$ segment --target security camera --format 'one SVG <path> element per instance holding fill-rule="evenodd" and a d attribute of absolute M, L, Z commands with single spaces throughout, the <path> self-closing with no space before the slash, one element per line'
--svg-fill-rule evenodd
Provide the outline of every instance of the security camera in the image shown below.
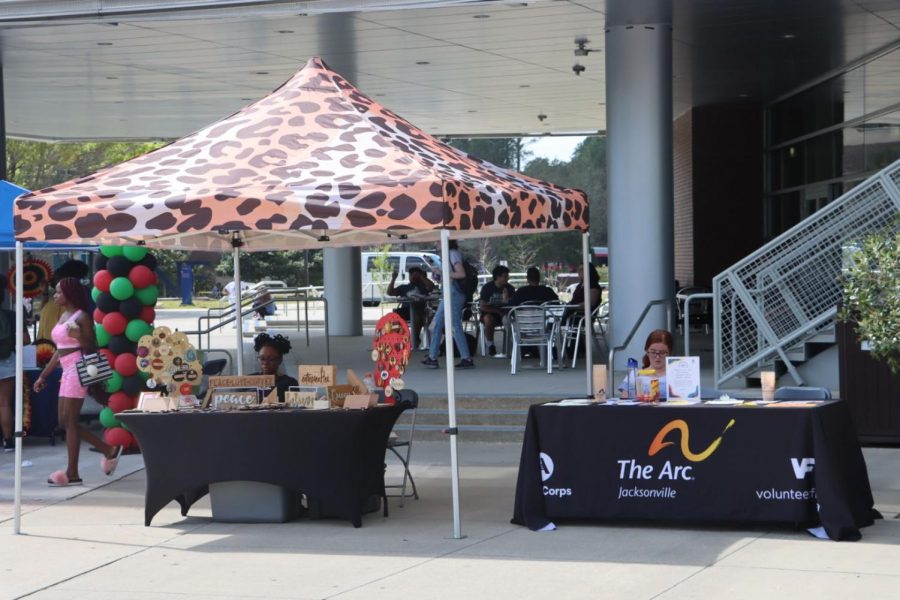
<path fill-rule="evenodd" d="M 546 119 L 547 119 L 547 115 L 542 113 L 537 115 L 538 120 L 542 122 Z"/>
<path fill-rule="evenodd" d="M 576 76 L 580 76 L 580 74 L 586 70 L 586 67 L 580 64 L 576 63 L 577 64 L 573 65 L 572 69 Z"/>

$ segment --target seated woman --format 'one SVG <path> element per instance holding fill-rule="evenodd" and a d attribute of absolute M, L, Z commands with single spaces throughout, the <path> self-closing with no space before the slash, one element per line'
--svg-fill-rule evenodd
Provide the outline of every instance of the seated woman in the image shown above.
<path fill-rule="evenodd" d="M 584 305 L 585 301 L 584 292 L 584 271 L 583 266 L 578 266 L 579 283 L 573 292 L 571 299 L 568 303 L 566 313 L 568 319 L 573 315 L 582 315 L 584 312 Z M 602 297 L 602 288 L 599 282 L 599 277 L 595 267 L 590 265 L 588 271 L 588 285 L 590 292 L 590 306 L 592 311 L 600 304 Z"/>
<path fill-rule="evenodd" d="M 296 379 L 285 374 L 282 365 L 284 355 L 292 350 L 290 340 L 279 334 L 272 336 L 266 333 L 261 333 L 254 338 L 254 346 L 260 366 L 260 371 L 252 375 L 275 375 L 275 381 L 279 402 L 285 402 L 285 393 L 289 387 L 300 385 Z"/>
<path fill-rule="evenodd" d="M 658 329 L 650 332 L 644 345 L 645 353 L 642 360 L 642 369 L 654 369 L 659 380 L 660 399 L 667 398 L 666 373 L 666 359 L 673 351 L 674 342 L 672 334 L 668 330 Z M 630 372 L 617 388 L 622 399 L 629 397 L 629 390 L 634 390 L 635 383 Z"/>

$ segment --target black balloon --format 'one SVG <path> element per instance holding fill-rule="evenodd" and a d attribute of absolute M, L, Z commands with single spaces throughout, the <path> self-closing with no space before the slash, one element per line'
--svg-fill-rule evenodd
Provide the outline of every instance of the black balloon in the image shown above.
<path fill-rule="evenodd" d="M 119 312 L 129 321 L 130 321 L 139 317 L 144 306 L 142 302 L 137 297 L 133 296 L 120 302 L 119 307 Z"/>
<path fill-rule="evenodd" d="M 108 293 L 101 293 L 96 300 L 96 304 L 99 309 L 105 313 L 117 312 L 119 310 L 120 302 L 114 298 Z"/>
<path fill-rule="evenodd" d="M 135 353 L 137 346 L 137 344 L 128 339 L 125 335 L 118 335 L 116 336 L 111 336 L 108 345 L 110 351 L 117 355 L 124 353 Z"/>
<path fill-rule="evenodd" d="M 131 396 L 135 396 L 145 389 L 144 380 L 140 375 L 135 375 L 124 378 L 121 389 L 127 394 Z"/>
<path fill-rule="evenodd" d="M 94 268 L 95 272 L 106 269 L 108 261 L 108 257 L 98 252 L 94 260 Z"/>
<path fill-rule="evenodd" d="M 127 277 L 133 265 L 131 261 L 123 256 L 115 256 L 108 259 L 107 270 L 115 277 Z"/>
<path fill-rule="evenodd" d="M 155 271 L 157 264 L 157 258 L 152 254 L 148 253 L 142 260 L 137 263 L 138 264 L 146 266 L 152 271 Z"/>

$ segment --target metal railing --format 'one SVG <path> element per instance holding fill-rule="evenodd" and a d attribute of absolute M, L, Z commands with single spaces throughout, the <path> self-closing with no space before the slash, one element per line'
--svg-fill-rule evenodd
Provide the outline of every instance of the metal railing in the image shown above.
<path fill-rule="evenodd" d="M 684 297 L 683 306 L 684 350 L 684 356 L 690 356 L 690 303 L 695 300 L 710 299 L 714 299 L 714 294 L 710 293 L 696 293 Z"/>
<path fill-rule="evenodd" d="M 900 161 L 897 161 L 715 277 L 713 284 L 715 378 L 718 386 L 734 377 L 744 376 L 768 362 L 780 357 L 798 386 L 804 383 L 795 366 L 789 359 L 787 350 L 833 326 L 841 293 L 839 278 L 842 260 L 842 246 L 890 225 L 900 209 Z"/>
<path fill-rule="evenodd" d="M 667 328 L 669 331 L 673 330 L 673 320 L 672 301 L 663 299 L 656 299 L 648 302 L 623 342 L 621 345 L 611 348 L 609 352 L 609 360 L 607 368 L 607 394 L 608 396 L 614 392 L 614 384 L 615 374 L 614 357 L 617 351 L 627 348 L 635 334 L 642 324 L 645 318 L 653 306 L 663 305 L 666 309 L 666 317 Z"/>
<path fill-rule="evenodd" d="M 262 303 L 253 304 L 255 299 L 251 297 L 241 302 L 241 328 L 243 324 L 243 318 L 256 313 L 258 309 L 271 305 L 277 302 L 295 302 L 296 310 L 296 317 L 293 322 L 296 326 L 297 332 L 301 331 L 301 321 L 305 328 L 306 346 L 310 347 L 309 322 L 309 303 L 321 303 L 323 307 L 323 318 L 326 347 L 326 359 L 330 362 L 330 336 L 328 322 L 328 306 L 327 299 L 323 296 L 309 296 L 310 292 L 317 293 L 322 289 L 313 286 L 296 288 L 272 288 L 267 291 L 272 299 Z M 203 350 L 203 338 L 205 334 L 207 349 L 210 345 L 210 333 L 235 322 L 235 309 L 233 305 L 222 309 L 208 309 L 206 315 L 201 315 L 198 319 L 197 330 L 184 332 L 186 335 L 198 335 L 197 350 Z M 300 303 L 303 303 L 304 319 L 300 319 Z M 204 320 L 208 324 L 206 328 L 202 328 Z"/>

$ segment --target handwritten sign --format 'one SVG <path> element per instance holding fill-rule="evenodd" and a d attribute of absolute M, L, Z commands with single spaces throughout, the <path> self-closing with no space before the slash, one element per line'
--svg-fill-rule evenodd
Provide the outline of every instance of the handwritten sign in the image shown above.
<path fill-rule="evenodd" d="M 315 386 L 328 387 L 337 384 L 337 369 L 336 365 L 299 365 L 298 380 L 301 386 Z"/>
<path fill-rule="evenodd" d="M 209 376 L 209 388 L 232 387 L 247 387 L 270 388 L 275 386 L 275 375 L 246 375 L 242 376 Z"/>
<path fill-rule="evenodd" d="M 221 410 L 238 409 L 242 407 L 257 405 L 259 404 L 259 393 L 257 388 L 250 388 L 242 387 L 240 388 L 218 388 L 212 393 L 210 403 L 214 409 Z"/>
<path fill-rule="evenodd" d="M 317 392 L 313 391 L 287 391 L 285 394 L 285 405 L 297 408 L 306 408 L 313 409 L 318 398 Z"/>
<path fill-rule="evenodd" d="M 327 394 L 330 406 L 333 408 L 342 408 L 346 397 L 357 392 L 352 385 L 343 384 L 339 385 L 332 385 L 327 388 Z"/>

